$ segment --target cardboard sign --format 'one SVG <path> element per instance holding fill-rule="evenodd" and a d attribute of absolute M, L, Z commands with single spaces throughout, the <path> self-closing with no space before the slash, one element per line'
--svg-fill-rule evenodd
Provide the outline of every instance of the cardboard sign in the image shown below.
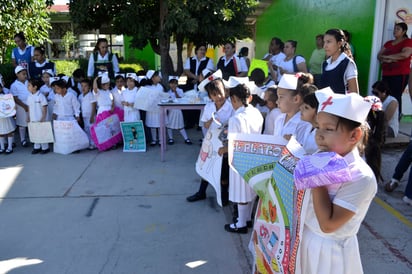
<path fill-rule="evenodd" d="M 98 149 L 102 151 L 106 150 L 112 147 L 122 140 L 121 130 L 120 125 L 121 120 L 119 116 L 116 112 L 112 113 L 108 111 L 101 112 L 96 118 L 96 122 L 91 127 L 91 137 Z"/>
<path fill-rule="evenodd" d="M 52 122 L 55 136 L 54 152 L 57 153 L 66 155 L 78 150 L 86 149 L 89 145 L 89 141 L 87 136 L 85 132 L 83 131 L 75 120 L 63 121 L 56 120 Z"/>
<path fill-rule="evenodd" d="M 122 122 L 121 125 L 121 130 L 123 138 L 123 152 L 145 152 L 146 150 L 146 142 L 144 128 L 143 123 L 142 121 L 139 121 L 135 122 Z"/>
<path fill-rule="evenodd" d="M 16 108 L 13 96 L 12 94 L 3 94 L 5 95 L 0 95 L 0 118 L 12 117 L 13 116 L 16 114 Z"/>
<path fill-rule="evenodd" d="M 30 142 L 39 144 L 46 143 L 54 143 L 54 139 L 51 122 L 49 121 L 45 121 L 47 122 L 29 122 L 28 124 L 28 128 L 30 140 Z"/>

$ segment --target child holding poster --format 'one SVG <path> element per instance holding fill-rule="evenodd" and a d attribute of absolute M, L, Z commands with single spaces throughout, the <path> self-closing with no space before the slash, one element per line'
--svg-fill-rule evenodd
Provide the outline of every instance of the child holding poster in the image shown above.
<path fill-rule="evenodd" d="M 16 128 L 16 125 L 14 120 L 13 117 L 0 117 L 0 154 L 11 154 L 13 151 L 13 138 L 14 132 Z M 3 86 L 0 82 L 0 97 L 1 97 L 6 94 L 5 93 L 3 87 Z M 6 137 L 8 146 L 6 150 L 5 146 L 6 142 Z"/>
<path fill-rule="evenodd" d="M 99 76 L 94 79 L 93 86 L 94 95 L 95 95 L 97 102 L 97 115 L 101 114 L 102 112 L 107 111 L 113 112 L 114 110 L 114 99 L 110 89 L 110 79 L 107 74 L 102 74 L 102 76 Z"/>
<path fill-rule="evenodd" d="M 55 105 L 53 109 L 53 120 L 65 120 L 63 121 L 75 120 L 80 121 L 80 104 L 77 99 L 75 95 L 67 90 L 67 83 L 62 79 L 52 82 L 52 86 L 54 89 L 56 94 L 55 97 Z"/>
<path fill-rule="evenodd" d="M 127 73 L 126 78 L 126 83 L 127 87 L 122 93 L 121 98 L 121 102 L 122 106 L 124 109 L 124 122 L 135 122 L 139 120 L 140 120 L 140 113 L 138 109 L 134 108 L 134 104 L 138 90 L 138 78 L 136 74 L 134 73 Z"/>
<path fill-rule="evenodd" d="M 39 91 L 43 83 L 39 80 L 33 78 L 28 81 L 28 89 L 31 93 L 27 99 L 27 103 L 29 110 L 28 122 L 45 122 L 47 117 L 47 107 L 48 103 L 46 98 L 42 92 Z M 46 154 L 50 151 L 48 143 L 34 143 L 32 154 L 36 154 L 40 153 L 42 154 Z"/>
<path fill-rule="evenodd" d="M 320 150 L 326 152 L 333 152 L 344 159 L 347 164 L 351 179 L 342 183 L 337 183 L 338 178 L 331 179 L 335 173 L 331 172 L 329 185 L 311 188 L 311 195 L 304 219 L 304 226 L 297 258 L 295 273 L 336 273 L 340 274 L 363 273 L 356 234 L 377 191 L 377 184 L 373 172 L 359 154 L 358 146 L 363 144 L 366 131 L 365 121 L 371 105 L 357 94 L 353 93 L 347 95 L 335 94 L 331 92 L 317 91 L 316 96 L 319 102 L 317 121 L 316 141 Z M 309 179 L 318 182 L 321 177 L 325 178 L 321 167 L 317 173 L 313 172 L 314 168 L 310 168 L 306 173 L 302 172 L 299 177 L 295 176 L 295 180 Z M 306 168 L 299 169 L 299 163 L 294 173 L 300 172 Z"/>
<path fill-rule="evenodd" d="M 121 73 L 116 73 L 115 76 L 115 85 L 111 91 L 113 95 L 115 107 L 116 107 L 123 110 L 122 99 L 122 94 L 125 89 L 125 75 Z"/>
<path fill-rule="evenodd" d="M 91 126 L 94 123 L 96 114 L 96 100 L 92 91 L 91 90 L 91 81 L 88 79 L 84 79 L 80 81 L 82 93 L 79 95 L 78 99 L 80 103 L 82 116 L 83 120 L 84 129 L 89 139 L 89 150 L 92 150 L 96 148 L 95 144 L 91 138 L 90 132 Z"/>
<path fill-rule="evenodd" d="M 317 124 L 316 118 L 318 105 L 319 105 L 315 95 L 315 91 L 317 90 L 317 86 L 310 84 L 304 84 L 300 89 L 302 90 L 302 94 L 307 94 L 303 98 L 303 102 L 300 108 L 301 120 L 309 123 L 313 126 L 304 138 L 304 142 L 302 145 L 306 153 L 307 154 L 311 154 L 315 153 L 318 149 L 315 139 L 316 130 Z"/>

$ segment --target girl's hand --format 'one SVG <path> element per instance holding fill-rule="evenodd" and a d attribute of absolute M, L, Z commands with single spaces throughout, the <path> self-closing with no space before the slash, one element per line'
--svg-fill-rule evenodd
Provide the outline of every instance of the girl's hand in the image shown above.
<path fill-rule="evenodd" d="M 222 147 L 220 147 L 218 151 L 218 155 L 220 156 L 224 156 L 222 155 L 228 152 L 228 147 L 226 146 Z"/>
<path fill-rule="evenodd" d="M 22 106 L 25 111 L 28 112 L 29 112 L 29 108 L 28 105 L 24 104 Z"/>
<path fill-rule="evenodd" d="M 285 134 L 283 137 L 287 140 L 289 141 L 291 138 L 292 134 Z"/>

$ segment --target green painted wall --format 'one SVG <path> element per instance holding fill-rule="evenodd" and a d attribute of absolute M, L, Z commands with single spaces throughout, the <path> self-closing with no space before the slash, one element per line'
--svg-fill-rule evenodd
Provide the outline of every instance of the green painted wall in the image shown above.
<path fill-rule="evenodd" d="M 352 35 L 352 43 L 355 49 L 355 59 L 358 69 L 359 77 L 358 77 L 360 89 L 362 94 L 366 94 L 367 90 L 368 77 L 371 54 L 375 6 L 376 0 L 348 0 L 344 1 L 338 0 L 274 0 L 272 5 L 259 17 L 256 23 L 256 57 L 262 56 L 267 52 L 269 43 L 272 37 L 278 37 L 285 41 L 290 39 L 298 41 L 297 54 L 303 55 L 308 62 L 312 51 L 315 47 L 315 36 L 322 33 L 331 28 L 336 28 L 347 29 Z"/>
<path fill-rule="evenodd" d="M 124 44 L 125 58 L 126 60 L 141 61 L 141 65 L 145 67 L 145 69 L 151 69 L 156 68 L 155 59 L 156 61 L 155 55 L 156 55 L 149 44 L 142 50 L 135 49 L 130 47 L 130 42 L 133 38 L 126 36 L 124 36 Z"/>

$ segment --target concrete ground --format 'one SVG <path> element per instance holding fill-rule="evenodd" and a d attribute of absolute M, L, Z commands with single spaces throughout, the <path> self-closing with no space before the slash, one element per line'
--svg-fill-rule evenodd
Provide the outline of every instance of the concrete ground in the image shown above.
<path fill-rule="evenodd" d="M 216 203 L 214 190 L 209 187 L 207 200 L 190 204 L 185 200 L 186 196 L 193 194 L 199 186 L 199 178 L 195 172 L 194 165 L 199 149 L 198 141 L 191 146 L 185 145 L 181 138 L 175 137 L 176 144 L 167 148 L 165 162 L 160 162 L 160 148 L 148 148 L 147 153 L 124 153 L 119 149 L 105 152 L 85 151 L 76 154 L 62 155 L 52 153 L 45 155 L 30 155 L 31 148 L 17 147 L 12 155 L 0 155 L 0 273 L 172 273 L 250 273 L 252 261 L 247 246 L 250 235 L 230 234 L 224 231 L 223 225 L 231 220 L 231 207 L 220 208 Z M 380 185 L 378 194 L 371 207 L 358 235 L 365 273 L 412 273 L 412 207 L 404 204 L 401 200 L 404 185 L 391 194 L 385 193 Z M 389 179 L 409 137 L 405 135 L 391 143 L 383 152 L 383 173 L 385 180 Z M 191 140 L 197 141 L 200 137 L 200 131 L 188 130 Z M 409 134 L 412 123 L 404 123 L 401 129 Z"/>

